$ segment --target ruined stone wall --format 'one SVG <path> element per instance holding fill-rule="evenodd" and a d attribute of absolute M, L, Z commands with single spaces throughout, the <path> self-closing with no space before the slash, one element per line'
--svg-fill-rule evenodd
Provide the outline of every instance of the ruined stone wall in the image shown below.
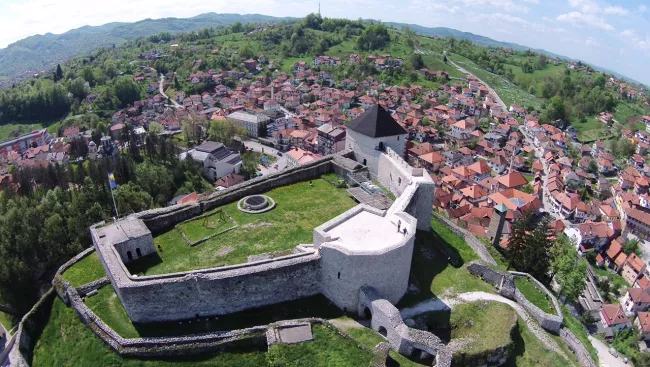
<path fill-rule="evenodd" d="M 140 323 L 169 321 L 216 315 L 222 315 L 320 294 L 320 257 L 317 253 L 285 259 L 279 258 L 262 262 L 245 264 L 238 266 L 220 268 L 212 272 L 199 272 L 173 277 L 162 276 L 156 277 L 145 277 L 115 286 L 116 290 L 131 320 Z"/>
<path fill-rule="evenodd" d="M 472 274 L 480 277 L 487 282 L 499 288 L 500 294 L 505 297 L 514 300 L 518 303 L 530 314 L 536 319 L 542 328 L 551 332 L 558 333 L 563 323 L 563 317 L 557 300 L 549 290 L 527 273 L 515 272 L 507 273 L 495 270 L 488 266 L 477 261 L 468 265 L 467 269 Z M 556 314 L 549 314 L 545 312 L 528 300 L 525 297 L 514 285 L 514 277 L 527 277 L 534 280 L 538 288 L 547 294 L 552 300 Z"/>
<path fill-rule="evenodd" d="M 32 308 L 28 313 L 23 316 L 14 335 L 15 341 L 9 357 L 12 362 L 11 366 L 25 367 L 29 366 L 31 362 L 33 349 L 37 340 L 36 339 L 41 333 L 49 318 L 53 302 L 56 294 L 53 288 L 50 288 Z"/>
<path fill-rule="evenodd" d="M 358 312 L 360 316 L 365 316 L 366 308 L 371 314 L 371 328 L 376 331 L 385 336 L 392 348 L 396 350 L 401 354 L 409 356 L 417 351 L 423 352 L 435 356 L 436 367 L 447 367 L 451 366 L 452 358 L 452 351 L 444 345 L 438 337 L 432 333 L 411 328 L 406 325 L 403 320 L 398 309 L 388 301 L 380 297 L 376 290 L 371 287 L 362 287 L 360 291 Z"/>
<path fill-rule="evenodd" d="M 571 331 L 566 328 L 562 328 L 559 332 L 560 337 L 565 343 L 570 351 L 574 353 L 582 367 L 596 367 L 596 364 L 583 344 Z"/>

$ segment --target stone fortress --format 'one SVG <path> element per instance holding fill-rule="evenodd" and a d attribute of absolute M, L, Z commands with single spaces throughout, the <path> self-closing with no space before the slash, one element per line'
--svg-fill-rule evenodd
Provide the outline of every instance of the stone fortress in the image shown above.
<path fill-rule="evenodd" d="M 376 295 L 392 303 L 398 302 L 407 291 L 416 230 L 430 228 L 434 183 L 424 170 L 410 167 L 402 158 L 406 141 L 406 131 L 397 124 L 383 108 L 378 106 L 369 110 L 350 125 L 346 152 L 278 173 L 246 182 L 201 201 L 138 213 L 110 224 L 93 226 L 90 230 L 95 248 L 110 280 L 130 319 L 138 323 L 173 321 L 226 314 L 320 294 L 324 295 L 344 311 L 354 311 L 360 308 L 361 288 L 373 289 Z M 381 210 L 364 204 L 360 204 L 314 229 L 312 244 L 299 244 L 290 255 L 229 266 L 153 276 L 136 276 L 131 274 L 125 265 L 156 251 L 152 234 L 164 231 L 183 221 L 200 215 L 222 205 L 290 183 L 316 178 L 325 173 L 333 171 L 342 175 L 349 175 L 364 169 L 365 162 L 371 175 L 398 197 L 389 209 Z"/>

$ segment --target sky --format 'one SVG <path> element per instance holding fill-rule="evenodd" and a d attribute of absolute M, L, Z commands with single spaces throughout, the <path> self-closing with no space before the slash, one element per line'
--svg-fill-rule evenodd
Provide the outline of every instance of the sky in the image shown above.
<path fill-rule="evenodd" d="M 513 42 L 535 48 L 539 48 L 606 68 L 650 85 L 650 0 L 432 0 L 330 0 L 321 2 L 321 13 L 323 17 L 358 19 L 358 17 L 416 24 L 429 27 L 448 27 L 489 37 L 499 41 Z M 100 1 L 78 0 L 0 0 L 0 48 L 28 36 L 50 32 L 57 34 L 86 25 L 100 25 L 114 21 L 131 22 L 146 18 L 189 17 L 207 12 L 224 13 L 255 13 L 268 15 L 301 17 L 318 10 L 318 0 L 208 0 L 181 1 L 175 0 L 118 0 Z"/>

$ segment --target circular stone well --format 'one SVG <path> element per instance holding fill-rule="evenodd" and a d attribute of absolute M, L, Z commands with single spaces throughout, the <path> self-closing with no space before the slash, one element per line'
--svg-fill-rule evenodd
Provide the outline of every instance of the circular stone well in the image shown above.
<path fill-rule="evenodd" d="M 242 198 L 238 203 L 238 209 L 243 212 L 251 214 L 263 213 L 272 209 L 276 206 L 275 201 L 269 197 L 265 195 L 252 195 Z"/>

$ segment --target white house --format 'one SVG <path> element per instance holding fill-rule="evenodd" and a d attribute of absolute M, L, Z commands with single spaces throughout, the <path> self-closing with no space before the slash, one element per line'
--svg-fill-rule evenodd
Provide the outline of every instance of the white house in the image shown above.
<path fill-rule="evenodd" d="M 215 181 L 229 174 L 237 174 L 241 171 L 242 161 L 240 153 L 227 148 L 221 143 L 211 141 L 207 141 L 202 144 L 180 155 L 181 160 L 185 159 L 188 155 L 195 161 L 202 165 L 205 177 L 212 181 Z"/>

